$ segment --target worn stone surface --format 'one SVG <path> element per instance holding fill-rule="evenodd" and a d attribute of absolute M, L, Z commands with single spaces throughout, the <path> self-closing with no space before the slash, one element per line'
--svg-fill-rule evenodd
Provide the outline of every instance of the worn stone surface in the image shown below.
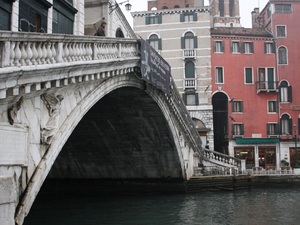
<path fill-rule="evenodd" d="M 150 96 L 140 89 L 132 88 L 121 88 L 109 94 L 99 101 L 85 116 L 78 125 L 65 145 L 50 172 L 49 177 L 54 178 L 125 178 L 182 178 L 182 173 L 178 153 L 174 144 L 173 138 L 167 125 L 167 122 L 158 106 Z"/>

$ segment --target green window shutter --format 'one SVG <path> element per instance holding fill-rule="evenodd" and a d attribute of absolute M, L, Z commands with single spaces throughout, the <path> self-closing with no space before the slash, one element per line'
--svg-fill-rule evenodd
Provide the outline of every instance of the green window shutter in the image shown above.
<path fill-rule="evenodd" d="M 183 37 L 181 37 L 181 48 L 184 49 L 185 49 L 185 38 Z"/>
<path fill-rule="evenodd" d="M 279 87 L 278 96 L 279 94 L 279 102 L 282 102 L 281 95 L 281 87 Z"/>
<path fill-rule="evenodd" d="M 279 133 L 278 124 L 275 124 L 275 134 L 278 135 Z"/>
<path fill-rule="evenodd" d="M 245 43 L 242 43 L 240 48 L 239 49 L 240 52 L 243 53 L 244 53 L 245 45 Z"/>
<path fill-rule="evenodd" d="M 278 114 L 279 110 L 279 105 L 277 101 L 276 101 L 275 105 L 276 103 L 276 111 Z"/>
<path fill-rule="evenodd" d="M 216 41 L 214 41 L 214 52 L 216 52 Z"/>
<path fill-rule="evenodd" d="M 182 98 L 185 105 L 187 104 L 187 98 L 186 94 L 182 94 Z"/>
<path fill-rule="evenodd" d="M 234 124 L 232 124 L 232 127 L 231 131 L 232 135 L 235 135 L 234 130 Z"/>
<path fill-rule="evenodd" d="M 267 124 L 266 128 L 267 132 L 267 135 L 270 135 L 270 124 L 267 123 L 266 126 Z"/>
<path fill-rule="evenodd" d="M 240 41 L 238 44 L 238 52 L 241 52 L 242 50 L 242 43 Z"/>
<path fill-rule="evenodd" d="M 242 100 L 241 103 L 241 112 L 244 112 L 244 105 Z"/>
<path fill-rule="evenodd" d="M 244 135 L 244 124 L 241 124 L 241 135 Z"/>
<path fill-rule="evenodd" d="M 288 102 L 292 102 L 292 86 L 289 86 L 288 89 Z"/>
<path fill-rule="evenodd" d="M 158 50 L 162 50 L 162 39 L 158 39 Z"/>
<path fill-rule="evenodd" d="M 276 51 L 275 41 L 274 43 L 273 41 L 272 46 L 272 53 L 275 53 Z"/>
<path fill-rule="evenodd" d="M 180 14 L 180 22 L 184 22 L 184 14 Z"/>
<path fill-rule="evenodd" d="M 254 53 L 254 43 L 252 41 L 250 44 L 250 49 L 251 53 Z"/>
<path fill-rule="evenodd" d="M 197 93 L 195 93 L 195 105 L 199 105 L 199 94 Z"/>
<path fill-rule="evenodd" d="M 145 17 L 145 24 L 148 25 L 150 24 L 150 18 L 149 17 Z"/>
<path fill-rule="evenodd" d="M 252 83 L 252 68 L 246 68 L 246 80 L 245 78 L 246 82 L 247 83 Z"/>
<path fill-rule="evenodd" d="M 300 118 L 298 118 L 298 134 L 300 134 Z"/>
<path fill-rule="evenodd" d="M 292 134 L 292 127 L 293 129 L 292 119 L 289 119 L 289 134 Z"/>
<path fill-rule="evenodd" d="M 197 13 L 194 13 L 193 16 L 193 21 L 197 21 L 198 20 L 197 15 Z"/>
<path fill-rule="evenodd" d="M 266 55 L 267 51 L 267 43 L 265 41 L 264 46 L 264 52 Z"/>
<path fill-rule="evenodd" d="M 280 118 L 280 134 L 283 134 L 282 130 L 282 126 L 283 120 L 284 119 Z"/>
<path fill-rule="evenodd" d="M 273 68 L 269 68 L 267 69 L 268 77 L 268 89 L 274 89 L 275 85 L 274 84 L 274 70 Z"/>
<path fill-rule="evenodd" d="M 198 40 L 197 36 L 194 36 L 194 48 L 198 48 Z"/>
<path fill-rule="evenodd" d="M 223 47 L 225 47 L 224 42 L 225 41 L 221 41 L 221 46 L 222 52 L 225 52 L 225 48 Z"/>
<path fill-rule="evenodd" d="M 162 14 L 158 15 L 158 24 L 162 24 L 162 15 L 160 15 Z"/>
<path fill-rule="evenodd" d="M 230 46 L 231 54 L 233 51 L 233 43 L 231 41 Z"/>

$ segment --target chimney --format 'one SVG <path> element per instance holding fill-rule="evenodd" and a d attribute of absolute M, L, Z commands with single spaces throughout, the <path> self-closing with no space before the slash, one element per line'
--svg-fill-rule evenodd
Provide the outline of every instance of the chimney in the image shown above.
<path fill-rule="evenodd" d="M 258 28 L 262 25 L 259 24 L 259 8 L 254 8 L 254 11 L 251 12 L 252 16 L 252 28 Z"/>

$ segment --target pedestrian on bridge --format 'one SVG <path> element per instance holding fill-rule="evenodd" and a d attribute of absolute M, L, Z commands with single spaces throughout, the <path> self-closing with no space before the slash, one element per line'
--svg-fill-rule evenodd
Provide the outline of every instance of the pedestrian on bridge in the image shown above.
<path fill-rule="evenodd" d="M 97 32 L 93 35 L 96 36 L 106 36 L 105 33 L 105 29 L 107 24 L 104 17 L 103 19 L 102 17 L 101 23 L 98 29 L 97 28 Z"/>

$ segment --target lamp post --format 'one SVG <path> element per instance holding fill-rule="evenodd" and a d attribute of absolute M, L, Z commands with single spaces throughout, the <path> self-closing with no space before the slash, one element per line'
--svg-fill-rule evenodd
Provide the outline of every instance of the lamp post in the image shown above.
<path fill-rule="evenodd" d="M 115 4 L 111 4 L 109 1 L 109 14 L 110 14 L 116 9 L 120 6 L 118 5 L 122 5 L 122 4 L 127 2 L 127 4 L 125 4 L 125 9 L 128 11 L 130 11 L 132 6 L 129 2 L 129 0 L 127 0 L 119 3 L 115 2 Z"/>
<path fill-rule="evenodd" d="M 294 132 L 295 136 L 294 134 L 295 142 L 295 153 L 296 155 L 295 160 L 295 164 L 294 168 L 299 168 L 298 157 L 297 141 L 297 135 L 296 124 L 292 125 L 294 126 Z"/>

